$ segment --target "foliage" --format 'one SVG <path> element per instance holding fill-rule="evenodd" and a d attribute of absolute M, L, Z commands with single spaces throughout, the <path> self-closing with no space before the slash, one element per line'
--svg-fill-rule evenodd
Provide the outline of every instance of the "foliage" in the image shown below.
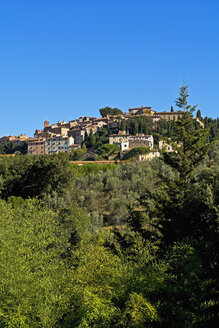
<path fill-rule="evenodd" d="M 96 139 L 96 143 L 95 147 L 96 149 L 104 144 L 108 144 L 109 142 L 109 138 L 110 130 L 104 127 L 103 127 L 99 129 L 98 129 L 96 133 L 95 134 Z"/>
<path fill-rule="evenodd" d="M 123 322 L 126 322 L 126 327 L 130 327 L 143 328 L 145 327 L 145 325 L 149 326 L 150 322 L 157 321 L 158 319 L 157 311 L 155 307 L 151 305 L 151 303 L 146 300 L 141 294 L 133 293 L 130 295 L 130 299 L 127 303 L 126 308 L 124 314 Z"/>
<path fill-rule="evenodd" d="M 99 217 L 103 217 L 104 222 L 110 224 L 118 223 L 120 224 L 126 220 L 129 212 L 129 207 L 138 206 L 139 204 L 139 199 L 145 194 L 148 189 L 153 189 L 155 176 L 155 173 L 152 168 L 151 163 L 143 162 L 133 163 L 123 165 L 107 164 L 102 165 L 89 163 L 79 167 L 73 167 L 74 173 L 78 177 L 66 191 L 66 196 L 64 196 L 76 201 L 81 207 L 85 207 L 91 215 L 95 213 L 95 216 Z M 75 173 L 75 169 L 83 175 L 81 176 Z M 161 165 L 157 162 L 156 162 L 159 166 Z"/>
<path fill-rule="evenodd" d="M 133 148 L 129 151 L 124 154 L 122 159 L 125 160 L 132 159 L 130 158 L 135 158 L 139 155 L 144 154 L 148 154 L 150 152 L 150 148 L 146 147 L 135 147 Z"/>
<path fill-rule="evenodd" d="M 72 150 L 71 151 L 69 155 L 69 159 L 72 161 L 77 161 L 84 160 L 86 156 L 86 152 L 87 154 L 86 150 L 82 149 L 84 148 L 81 148 Z M 85 147 L 86 149 L 86 146 Z"/>
<path fill-rule="evenodd" d="M 190 113 L 190 114 L 195 110 L 197 106 L 192 106 L 189 104 L 188 103 L 187 99 L 189 95 L 188 90 L 188 86 L 182 85 L 182 87 L 180 89 L 179 96 L 175 102 L 178 107 L 183 109 L 185 111 Z"/>
<path fill-rule="evenodd" d="M 219 140 L 219 118 L 215 119 L 210 118 L 206 117 L 203 120 L 203 121 L 205 125 L 205 129 L 206 127 L 209 131 L 209 142 L 216 141 L 214 140 Z"/>
<path fill-rule="evenodd" d="M 0 260 L 1 264 L 0 269 L 1 282 L 0 295 L 0 314 L 1 322 L 8 327 L 53 327 L 58 319 L 65 313 L 68 303 L 67 282 L 67 263 L 62 257 L 64 241 L 55 214 L 51 211 L 47 209 L 43 209 L 39 203 L 29 200 L 22 205 L 13 208 L 10 204 L 0 201 L 0 221 L 1 225 L 0 234 Z"/>
<path fill-rule="evenodd" d="M 96 175 L 97 173 L 104 172 L 108 170 L 112 170 L 115 169 L 116 166 L 117 165 L 112 163 L 108 164 L 102 164 L 90 163 L 86 163 L 80 166 L 76 164 L 70 164 L 70 165 L 75 177 L 79 177 L 82 176 L 82 177 L 90 175 Z"/>
<path fill-rule="evenodd" d="M 14 153 L 21 154 L 26 154 L 27 152 L 27 142 L 25 141 L 21 142 L 18 146 L 16 143 L 12 142 L 8 142 L 1 144 L 0 145 L 0 154 L 16 154 Z"/>
<path fill-rule="evenodd" d="M 85 145 L 87 149 L 96 149 L 104 144 L 110 143 L 109 142 L 109 130 L 105 128 L 99 128 L 95 134 L 93 134 L 93 130 L 92 132 L 91 130 L 89 134 L 86 133 L 85 135 L 85 139 L 83 143 L 83 145 Z"/>
<path fill-rule="evenodd" d="M 96 137 L 93 133 L 93 132 L 92 128 L 89 133 L 89 135 L 86 131 L 85 138 L 85 139 L 83 143 L 86 147 L 88 149 L 94 149 L 96 144 Z"/>
<path fill-rule="evenodd" d="M 139 116 L 129 118 L 128 120 L 122 120 L 121 122 L 120 129 L 127 132 L 132 135 L 135 135 L 139 133 L 147 134 L 151 134 L 152 132 L 153 123 L 151 118 L 144 115 L 137 115 Z"/>
<path fill-rule="evenodd" d="M 160 286 L 160 282 L 165 276 L 165 267 L 162 263 L 152 266 L 151 261 L 156 257 L 155 250 L 149 244 L 143 245 L 138 238 L 134 238 L 133 243 L 135 254 L 132 258 L 123 259 L 121 254 L 113 254 L 111 250 L 103 244 L 106 239 L 112 240 L 114 238 L 112 233 L 107 233 L 106 231 L 86 240 L 77 251 L 73 255 L 77 262 L 77 267 L 71 275 L 72 286 L 74 286 L 74 295 L 71 301 L 72 309 L 65 318 L 64 323 L 64 327 L 69 327 L 68 323 L 75 327 L 136 327 L 140 327 L 147 323 L 149 327 L 153 327 L 153 323 L 158 320 L 158 314 L 156 309 L 156 305 L 152 305 L 150 300 L 152 291 L 159 290 Z"/>
<path fill-rule="evenodd" d="M 151 195 L 155 205 L 151 211 L 145 201 L 145 204 L 150 212 L 151 217 L 155 216 L 159 218 L 158 225 L 161 235 L 160 239 L 163 250 L 173 247 L 175 242 L 182 242 L 187 244 L 187 247 L 192 247 L 194 255 L 197 260 L 197 268 L 200 272 L 196 275 L 194 285 L 190 285 L 187 292 L 184 284 L 186 279 L 183 275 L 183 286 L 184 298 L 188 300 L 188 294 L 192 292 L 195 298 L 180 307 L 182 322 L 178 327 L 204 327 L 208 325 L 214 326 L 216 320 L 214 310 L 216 305 L 215 274 L 218 263 L 216 259 L 216 247 L 218 219 L 218 209 L 215 205 L 214 190 L 213 186 L 208 179 L 202 182 L 194 173 L 195 170 L 206 157 L 209 146 L 206 141 L 207 131 L 201 128 L 196 129 L 190 112 L 193 107 L 187 104 L 186 96 L 181 100 L 189 110 L 177 123 L 170 142 L 176 152 L 170 153 L 163 152 L 163 161 L 174 169 L 176 173 L 175 177 L 170 179 L 161 174 L 158 175 L 162 179 L 159 191 Z M 171 324 L 169 318 L 167 327 L 174 327 L 174 323 Z M 202 307 L 206 308 L 209 315 L 203 312 Z M 186 313 L 188 305 L 190 308 L 188 314 Z M 178 276 L 178 271 L 173 273 Z M 176 299 L 179 292 L 177 290 Z M 170 294 L 172 299 L 174 294 Z M 182 267 L 179 272 L 182 273 Z"/>
<path fill-rule="evenodd" d="M 121 115 L 124 113 L 119 109 L 117 108 L 105 107 L 103 108 L 102 108 L 99 110 L 102 117 L 106 117 L 108 115 Z"/>
<path fill-rule="evenodd" d="M 204 159 L 208 149 L 207 138 L 207 130 L 200 128 L 195 130 L 195 123 L 190 113 L 186 112 L 182 119 L 177 121 L 174 129 L 171 135 L 171 140 L 167 137 L 166 142 L 171 144 L 171 145 L 175 152 L 165 152 L 163 153 L 165 163 L 169 165 L 178 171 L 181 179 L 185 179 L 184 182 L 187 182 L 190 175 L 196 166 Z"/>
<path fill-rule="evenodd" d="M 118 154 L 120 151 L 120 147 L 114 144 L 105 144 L 101 146 L 97 149 L 97 154 L 98 154 L 104 158 L 106 158 L 106 160 L 109 156 Z"/>
<path fill-rule="evenodd" d="M 3 158 L 0 162 L 0 174 L 3 179 L 2 194 L 2 198 L 6 198 L 10 196 L 21 196 L 24 198 L 39 196 L 46 194 L 54 190 L 58 190 L 60 191 L 70 183 L 73 176 L 68 160 L 68 154 L 63 153 L 53 155 L 35 156 L 28 155 L 22 156 L 16 156 L 12 158 Z"/>

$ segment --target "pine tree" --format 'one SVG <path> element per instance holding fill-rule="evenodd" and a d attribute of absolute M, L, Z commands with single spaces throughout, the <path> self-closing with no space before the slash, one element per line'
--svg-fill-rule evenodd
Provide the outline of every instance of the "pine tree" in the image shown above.
<path fill-rule="evenodd" d="M 180 94 L 179 96 L 175 102 L 177 106 L 185 111 L 189 111 L 191 113 L 195 110 L 197 106 L 192 106 L 188 104 L 187 99 L 189 95 L 188 92 L 188 86 L 183 85 L 180 89 Z"/>
<path fill-rule="evenodd" d="M 198 108 L 197 112 L 196 117 L 200 119 L 201 119 L 201 112 Z"/>
<path fill-rule="evenodd" d="M 125 120 L 122 120 L 121 122 L 120 129 L 123 131 L 125 131 L 126 127 Z"/>

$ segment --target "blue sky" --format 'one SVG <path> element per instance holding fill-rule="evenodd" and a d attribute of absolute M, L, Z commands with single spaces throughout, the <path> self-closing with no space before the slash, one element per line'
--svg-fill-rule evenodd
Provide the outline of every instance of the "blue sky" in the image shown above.
<path fill-rule="evenodd" d="M 118 107 L 125 111 L 129 108 L 143 105 L 150 106 L 155 110 L 169 110 L 178 96 L 178 91 L 184 80 L 190 88 L 190 104 L 198 104 L 203 116 L 217 117 L 219 112 L 219 1 L 207 0 L 174 1 L 170 0 L 88 0 L 0 0 L 0 107 L 1 121 L 0 136 L 11 134 L 25 133 L 32 136 L 35 130 L 43 128 L 43 121 L 46 119 L 53 123 L 59 120 L 70 120 L 83 115 L 99 116 L 99 108 L 107 106 Z"/>

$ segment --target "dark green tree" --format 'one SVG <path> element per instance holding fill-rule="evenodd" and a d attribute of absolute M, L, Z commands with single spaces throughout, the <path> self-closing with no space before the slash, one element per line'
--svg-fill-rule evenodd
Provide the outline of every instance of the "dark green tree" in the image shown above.
<path fill-rule="evenodd" d="M 122 159 L 125 160 L 127 160 L 133 158 L 137 158 L 137 156 L 142 154 L 146 154 L 150 153 L 150 148 L 148 147 L 135 147 L 131 149 L 131 150 L 124 154 Z"/>
<path fill-rule="evenodd" d="M 93 131 L 91 128 L 90 131 L 86 138 L 85 137 L 84 143 L 87 149 L 94 149 L 96 144 L 96 138 L 94 134 L 93 135 Z"/>
<path fill-rule="evenodd" d="M 126 127 L 125 120 L 122 120 L 121 123 L 120 130 L 125 131 L 126 129 Z"/>
<path fill-rule="evenodd" d="M 201 116 L 201 112 L 198 108 L 196 115 L 197 118 L 201 119 L 202 117 Z"/>
<path fill-rule="evenodd" d="M 117 108 L 105 107 L 103 108 L 102 108 L 99 110 L 102 117 L 106 117 L 108 115 L 121 115 L 124 113 L 119 109 Z"/>
<path fill-rule="evenodd" d="M 120 147 L 114 144 L 105 144 L 101 146 L 97 149 L 97 154 L 107 159 L 109 156 L 118 154 L 120 151 Z"/>
<path fill-rule="evenodd" d="M 173 132 L 170 139 L 165 140 L 173 146 L 174 152 L 164 152 L 162 158 L 165 164 L 171 167 L 173 174 L 171 178 L 163 174 L 159 174 L 160 180 L 160 187 L 152 197 L 154 202 L 154 209 L 151 213 L 151 220 L 155 217 L 159 217 L 159 223 L 158 225 L 161 235 L 160 241 L 163 249 L 171 249 L 176 242 L 183 242 L 189 247 L 193 247 L 194 261 L 197 261 L 196 272 L 192 276 L 188 270 L 186 274 L 183 274 L 181 269 L 171 271 L 177 279 L 177 292 L 171 292 L 170 298 L 177 304 L 178 294 L 183 293 L 186 303 L 181 304 L 177 311 L 181 312 L 182 323 L 178 327 L 214 327 L 216 323 L 215 309 L 216 305 L 216 273 L 218 264 L 216 252 L 217 229 L 218 211 L 215 205 L 212 188 L 209 182 L 203 181 L 201 185 L 197 181 L 194 171 L 206 157 L 209 146 L 207 143 L 207 130 L 201 128 L 197 128 L 191 113 L 195 106 L 188 105 L 187 100 L 188 95 L 186 86 L 180 89 L 180 96 L 177 100 L 178 106 L 186 110 L 182 119 L 177 121 Z M 190 276 L 191 282 L 189 289 L 185 284 L 186 275 Z M 174 327 L 175 322 L 169 323 L 165 326 Z M 192 316 L 196 320 L 191 324 Z M 189 298 L 191 293 L 193 293 L 193 299 Z M 186 309 L 189 309 L 186 315 Z"/>

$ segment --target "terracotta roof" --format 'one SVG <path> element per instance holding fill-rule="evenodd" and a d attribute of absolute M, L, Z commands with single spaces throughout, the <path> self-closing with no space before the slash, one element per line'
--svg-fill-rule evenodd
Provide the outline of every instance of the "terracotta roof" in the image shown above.
<path fill-rule="evenodd" d="M 133 110 L 146 109 L 151 109 L 151 107 L 149 106 L 140 106 L 142 107 L 130 108 L 129 109 L 129 110 Z"/>
<path fill-rule="evenodd" d="M 126 136 L 131 136 L 128 134 L 111 134 L 113 135 L 109 135 L 109 137 L 115 136 L 119 137 Z"/>
<path fill-rule="evenodd" d="M 104 160 L 106 161 L 102 160 L 104 161 L 70 161 L 70 163 L 76 164 L 80 165 L 89 163 L 102 164 L 108 164 L 119 163 L 119 159 L 118 161 L 112 160 Z"/>
<path fill-rule="evenodd" d="M 182 111 L 168 112 L 162 111 L 164 112 L 158 112 L 156 113 L 157 115 L 164 114 L 172 115 L 177 114 L 183 114 L 186 112 Z"/>

